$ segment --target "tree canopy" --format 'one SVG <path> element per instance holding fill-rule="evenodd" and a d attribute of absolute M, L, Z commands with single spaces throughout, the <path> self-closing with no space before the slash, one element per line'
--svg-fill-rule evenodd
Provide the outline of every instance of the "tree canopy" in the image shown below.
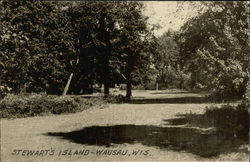
<path fill-rule="evenodd" d="M 131 96 L 131 83 L 138 84 L 138 76 L 146 70 L 145 62 L 149 59 L 150 44 L 154 38 L 147 25 L 147 19 L 142 13 L 143 5 L 139 2 L 66 2 L 61 3 L 37 1 L 32 2 L 22 1 L 12 1 L 2 0 L 0 5 L 1 9 L 1 47 L 3 47 L 1 54 L 2 77 L 1 84 L 10 87 L 16 92 L 23 90 L 30 91 L 43 91 L 55 93 L 61 92 L 70 73 L 74 72 L 73 85 L 71 89 L 77 89 L 95 84 L 104 84 L 105 94 L 108 95 L 110 86 L 115 83 L 127 83 L 129 88 L 128 95 Z"/>
<path fill-rule="evenodd" d="M 192 73 L 191 77 L 193 82 L 192 87 L 196 86 L 200 83 L 206 88 L 224 96 L 242 96 L 245 92 L 246 83 L 248 79 L 248 75 L 246 69 L 246 62 L 244 58 L 249 53 L 248 40 L 248 35 L 249 31 L 247 19 L 248 12 L 246 2 L 205 2 L 201 4 L 206 8 L 200 14 L 186 22 L 181 29 L 181 32 L 179 40 L 180 44 L 180 52 L 182 56 L 182 60 L 188 69 Z"/>
<path fill-rule="evenodd" d="M 248 36 L 249 30 L 247 20 L 249 13 L 246 2 L 195 2 L 201 11 L 185 23 L 179 31 L 170 30 L 157 39 L 148 25 L 148 18 L 143 13 L 144 5 L 140 2 L 96 2 L 69 2 L 29 1 L 0 0 L 0 66 L 1 72 L 0 85 L 6 87 L 13 92 L 43 92 L 61 94 L 66 84 L 71 82 L 69 92 L 80 93 L 82 88 L 85 93 L 93 91 L 93 86 L 103 84 L 105 96 L 109 95 L 109 88 L 116 84 L 125 83 L 127 87 L 127 94 L 128 100 L 132 93 L 132 85 L 145 85 L 147 81 L 159 83 L 161 88 L 180 88 L 209 91 L 224 97 L 233 96 L 241 97 L 245 93 L 248 77 L 246 56 L 249 52 Z"/>

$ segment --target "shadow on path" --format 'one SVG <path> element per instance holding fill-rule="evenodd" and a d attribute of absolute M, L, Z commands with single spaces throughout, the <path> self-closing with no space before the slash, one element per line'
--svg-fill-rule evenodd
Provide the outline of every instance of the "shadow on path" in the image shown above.
<path fill-rule="evenodd" d="M 50 132 L 45 135 L 54 136 L 63 139 L 68 140 L 75 143 L 89 145 L 93 145 L 110 147 L 114 144 L 122 144 L 126 143 L 131 144 L 139 143 L 144 145 L 153 147 L 157 147 L 161 149 L 169 149 L 177 151 L 185 151 L 190 152 L 203 157 L 210 157 L 218 155 L 222 153 L 235 151 L 240 145 L 245 142 L 229 137 L 225 137 L 221 136 L 215 132 L 210 132 L 208 133 L 195 128 L 181 127 L 166 127 L 143 125 L 116 125 L 112 126 L 97 126 L 87 127 L 83 129 L 70 132 Z"/>
<path fill-rule="evenodd" d="M 206 97 L 182 97 L 166 98 L 136 98 L 136 97 L 131 99 L 130 103 L 137 104 L 148 104 L 153 103 L 151 104 L 156 103 L 178 103 L 176 104 L 181 103 L 209 103 L 214 102 L 216 101 L 212 101 L 210 98 Z"/>
<path fill-rule="evenodd" d="M 157 92 L 152 92 L 149 94 L 193 94 L 195 93 L 184 91 L 176 91 L 168 92 L 162 91 L 164 92 L 158 91 L 160 92 L 155 91 Z"/>

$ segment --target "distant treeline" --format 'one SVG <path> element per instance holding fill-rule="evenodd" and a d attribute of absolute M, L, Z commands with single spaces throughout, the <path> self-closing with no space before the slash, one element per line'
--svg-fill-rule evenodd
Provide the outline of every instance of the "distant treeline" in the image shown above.
<path fill-rule="evenodd" d="M 154 55 L 154 64 L 157 73 L 154 75 L 159 84 L 159 88 L 179 88 L 202 91 L 209 91 L 214 95 L 223 98 L 241 98 L 245 94 L 246 88 L 246 84 L 249 78 L 249 74 L 247 69 L 249 60 L 246 59 L 249 53 L 248 35 L 250 31 L 248 24 L 249 20 L 249 7 L 246 2 L 237 2 L 190 2 L 197 11 L 198 7 L 198 14 L 190 19 L 183 25 L 179 31 L 174 31 L 170 30 L 161 36 L 158 40 L 157 54 Z"/>

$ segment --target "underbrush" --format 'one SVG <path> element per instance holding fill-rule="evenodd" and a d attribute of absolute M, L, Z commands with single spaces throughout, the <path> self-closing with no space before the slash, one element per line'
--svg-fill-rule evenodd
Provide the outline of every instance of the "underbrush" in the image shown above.
<path fill-rule="evenodd" d="M 98 97 L 94 98 L 83 98 L 79 96 L 55 96 L 43 94 L 21 94 L 17 95 L 11 94 L 9 94 L 3 98 L 0 102 L 0 117 L 3 118 L 20 118 L 32 116 L 39 116 L 43 115 L 54 114 L 73 113 L 82 111 L 90 108 L 94 106 L 100 106 L 105 104 L 107 102 L 103 100 L 104 99 Z"/>
<path fill-rule="evenodd" d="M 126 102 L 126 97 L 122 95 L 109 95 L 109 96 L 104 98 L 104 100 L 108 103 L 122 103 Z"/>
<path fill-rule="evenodd" d="M 193 113 L 186 114 L 184 118 L 186 123 L 191 125 L 192 126 L 196 126 L 204 128 L 212 127 L 216 127 L 218 132 L 222 134 L 227 136 L 231 136 L 242 139 L 247 140 L 248 140 L 249 128 L 249 115 L 248 108 L 249 104 L 245 102 L 243 102 L 236 106 L 235 106 L 227 104 L 228 105 L 223 105 L 220 107 L 215 106 L 207 107 L 204 114 L 191 114 Z"/>

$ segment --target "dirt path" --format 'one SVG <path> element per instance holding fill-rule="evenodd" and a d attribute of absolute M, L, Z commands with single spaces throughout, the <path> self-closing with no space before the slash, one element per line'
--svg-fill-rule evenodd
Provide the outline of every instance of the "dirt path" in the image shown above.
<path fill-rule="evenodd" d="M 126 136 L 126 129 L 119 129 L 119 135 L 116 134 L 117 138 L 121 137 L 128 138 L 127 141 L 119 142 L 109 145 L 109 147 L 97 142 L 98 146 L 92 143 L 95 137 L 104 138 L 101 134 L 98 137 L 98 133 L 106 133 L 102 126 L 106 126 L 109 130 L 118 129 L 118 127 L 111 127 L 117 125 L 129 126 L 127 132 L 132 129 L 139 131 L 149 131 L 153 134 L 155 130 L 160 127 L 164 127 L 166 123 L 165 120 L 176 117 L 175 115 L 189 112 L 198 113 L 202 113 L 207 104 L 111 104 L 107 108 L 99 109 L 90 109 L 80 113 L 63 115 L 38 117 L 11 120 L 1 119 L 1 162 L 18 161 L 67 161 L 104 160 L 183 160 L 187 160 L 191 161 L 196 160 L 210 160 L 187 151 L 176 151 L 155 143 L 150 142 L 151 136 L 144 141 L 138 141 L 134 140 L 132 143 L 129 139 L 132 135 Z M 240 159 L 247 160 L 247 155 L 243 153 L 230 153 L 211 158 L 215 160 Z M 116 150 L 113 155 L 97 155 L 97 150 Z M 68 150 L 66 155 L 59 155 L 62 150 Z M 132 152 L 139 150 L 142 152 L 136 155 Z M 88 141 L 82 141 L 82 136 L 90 140 Z M 134 135 L 136 140 L 144 138 Z M 87 127 L 90 129 L 82 131 L 77 131 Z M 84 154 L 84 150 L 86 155 L 80 155 L 80 150 Z M 27 152 L 34 150 L 33 155 Z M 124 154 L 128 151 L 126 155 L 119 155 L 123 151 Z M 135 127 L 130 125 L 142 125 L 139 127 Z M 93 130 L 102 129 L 90 132 Z M 70 149 L 72 152 L 68 153 Z"/>

